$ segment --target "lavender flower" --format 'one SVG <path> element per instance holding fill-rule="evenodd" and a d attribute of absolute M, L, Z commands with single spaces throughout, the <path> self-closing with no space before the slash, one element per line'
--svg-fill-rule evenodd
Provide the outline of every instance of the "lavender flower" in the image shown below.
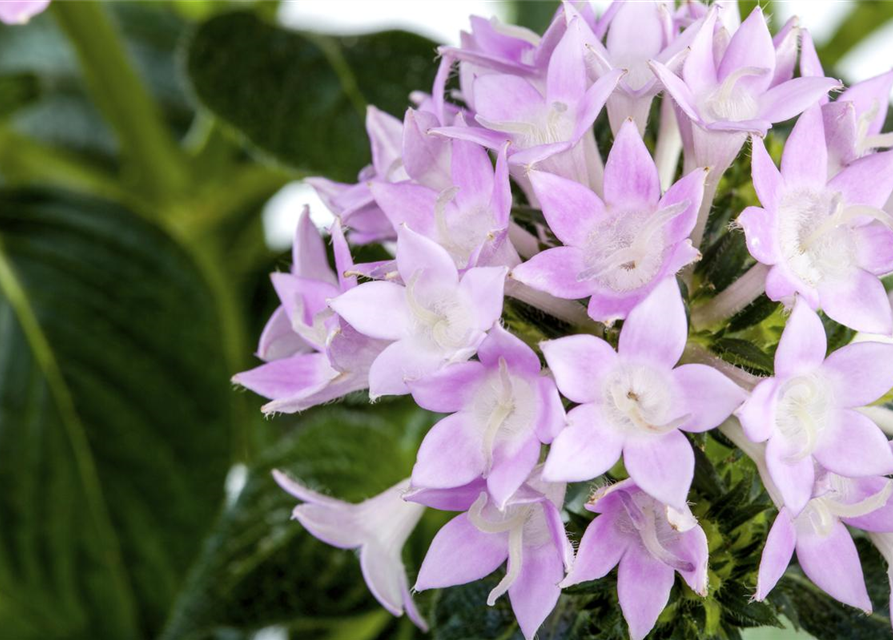
<path fill-rule="evenodd" d="M 26 24 L 34 16 L 43 12 L 50 5 L 50 0 L 4 0 L 4 2 L 0 2 L 0 21 L 9 24 Z"/>

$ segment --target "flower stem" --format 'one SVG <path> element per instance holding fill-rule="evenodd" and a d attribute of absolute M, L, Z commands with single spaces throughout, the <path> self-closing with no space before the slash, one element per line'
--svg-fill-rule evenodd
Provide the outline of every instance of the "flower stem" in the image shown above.
<path fill-rule="evenodd" d="M 185 159 L 173 138 L 149 92 L 131 64 L 129 54 L 103 2 L 53 2 L 51 7 L 58 24 L 68 37 L 75 50 L 83 71 L 87 87 L 97 105 L 116 133 L 129 177 L 152 199 L 161 201 L 189 183 L 185 169 Z"/>
<path fill-rule="evenodd" d="M 594 328 L 596 324 L 587 314 L 585 307 L 572 300 L 560 299 L 543 292 L 531 288 L 509 277 L 506 282 L 505 294 L 540 310 L 558 319 L 578 327 Z"/>
<path fill-rule="evenodd" d="M 766 463 L 765 444 L 751 442 L 746 436 L 736 417 L 732 417 L 718 427 L 719 431 L 746 455 L 752 459 L 756 466 L 762 482 L 774 504 L 779 510 L 784 505 L 784 501 L 779 490 L 770 477 Z"/>
<path fill-rule="evenodd" d="M 757 263 L 730 285 L 713 298 L 693 310 L 691 316 L 692 326 L 697 329 L 708 328 L 732 317 L 745 308 L 765 292 L 765 281 L 770 267 Z"/>
<path fill-rule="evenodd" d="M 682 149 L 682 140 L 672 103 L 668 98 L 663 98 L 661 106 L 661 114 L 655 154 L 655 163 L 657 167 L 662 191 L 666 192 L 673 183 L 679 159 Z"/>
<path fill-rule="evenodd" d="M 509 239 L 522 258 L 528 259 L 540 252 L 539 243 L 538 239 L 532 234 L 515 222 L 511 222 L 508 229 Z"/>

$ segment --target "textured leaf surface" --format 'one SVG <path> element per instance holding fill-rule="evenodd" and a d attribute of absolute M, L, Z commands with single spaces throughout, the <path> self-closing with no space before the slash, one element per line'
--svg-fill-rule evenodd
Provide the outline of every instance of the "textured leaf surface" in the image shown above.
<path fill-rule="evenodd" d="M 230 393 L 227 368 L 219 352 L 220 336 L 212 298 L 193 262 L 168 237 L 125 209 L 101 201 L 33 191 L 0 193 L 0 485 L 0 630 L 9 638 L 146 638 L 156 633 L 219 504 L 230 450 Z"/>

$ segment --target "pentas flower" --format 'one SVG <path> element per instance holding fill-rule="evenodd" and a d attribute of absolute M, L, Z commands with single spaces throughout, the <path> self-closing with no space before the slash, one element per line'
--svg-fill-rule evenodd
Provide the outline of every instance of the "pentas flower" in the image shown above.
<path fill-rule="evenodd" d="M 498 508 L 502 508 L 528 477 L 539 460 L 541 443 L 549 443 L 564 425 L 565 414 L 553 379 L 541 375 L 539 359 L 531 348 L 497 324 L 478 348 L 478 361 L 455 364 L 407 384 L 419 406 L 431 411 L 453 414 L 438 423 L 429 431 L 421 445 L 412 475 L 412 488 L 448 488 L 464 485 L 479 477 L 487 479 L 487 490 Z"/>
<path fill-rule="evenodd" d="M 870 614 L 873 608 L 865 586 L 859 555 L 846 525 L 872 532 L 893 532 L 893 505 L 890 500 L 893 490 L 893 481 L 879 477 L 854 480 L 826 473 L 817 481 L 813 497 L 799 515 L 795 515 L 786 506 L 781 509 L 769 533 L 762 555 L 755 599 L 764 600 L 783 575 L 796 549 L 798 564 L 810 580 L 835 599 Z"/>
<path fill-rule="evenodd" d="M 38 14 L 43 12 L 50 4 L 50 0 L 4 0 L 0 5 L 0 21 L 9 24 L 26 24 L 33 17 Z"/>
<path fill-rule="evenodd" d="M 619 603 L 633 640 L 642 640 L 648 635 L 668 601 L 677 571 L 694 592 L 702 596 L 707 596 L 708 562 L 708 545 L 706 536 L 686 504 L 679 510 L 664 504 L 644 492 L 631 479 L 598 490 L 584 508 L 599 514 L 588 526 L 580 543 L 572 569 L 560 586 L 566 587 L 603 577 L 618 565 L 617 584 Z"/>
<path fill-rule="evenodd" d="M 593 187 L 600 185 L 598 150 L 590 131 L 593 123 L 624 72 L 619 70 L 612 71 L 590 86 L 583 54 L 584 43 L 580 18 L 573 18 L 567 26 L 567 30 L 550 57 L 544 88 L 528 79 L 517 75 L 491 73 L 475 78 L 473 86 L 475 120 L 483 127 L 447 127 L 435 130 L 439 134 L 471 141 L 495 149 L 501 149 L 507 139 L 511 142 L 510 154 L 516 155 L 523 152 L 515 161 L 522 164 L 537 160 L 550 171 Z"/>
<path fill-rule="evenodd" d="M 425 507 L 419 504 L 405 501 L 402 496 L 410 484 L 407 478 L 378 495 L 357 504 L 341 501 L 311 490 L 280 471 L 274 469 L 273 477 L 282 489 L 302 502 L 293 510 L 293 517 L 315 537 L 332 546 L 344 549 L 359 549 L 361 570 L 368 588 L 383 607 L 395 616 L 401 616 L 404 612 L 422 630 L 427 632 L 427 626 L 412 600 L 405 568 L 402 559 L 402 549 L 423 514 Z"/>
<path fill-rule="evenodd" d="M 541 348 L 560 391 L 569 400 L 580 404 L 568 413 L 568 426 L 554 439 L 545 465 L 544 478 L 553 481 L 586 481 L 603 474 L 616 463 L 622 454 L 626 468 L 636 485 L 660 501 L 680 510 L 684 509 L 694 470 L 694 454 L 683 431 L 702 432 L 717 427 L 745 400 L 745 392 L 718 371 L 705 365 L 689 364 L 675 367 L 684 350 L 688 333 L 684 306 L 675 279 L 666 279 L 629 314 L 621 330 L 618 353 L 605 341 L 590 335 L 571 336 L 542 343 Z"/>
<path fill-rule="evenodd" d="M 893 387 L 893 345 L 871 342 L 861 342 L 842 347 L 826 358 L 827 342 L 823 323 L 803 299 L 798 298 L 784 331 L 775 356 L 775 376 L 764 380 L 755 388 L 752 395 L 736 413 L 748 438 L 756 442 L 767 441 L 766 460 L 769 474 L 781 493 L 788 512 L 796 518 L 813 495 L 816 461 L 831 472 L 848 477 L 872 476 L 893 473 L 893 456 L 884 433 L 865 415 L 855 410 L 880 398 Z"/>
<path fill-rule="evenodd" d="M 595 77 L 600 77 L 615 69 L 625 69 L 627 72 L 607 101 L 607 110 L 612 131 L 616 134 L 628 117 L 634 120 L 640 133 L 644 133 L 653 99 L 663 88 L 648 65 L 650 60 L 657 60 L 675 71 L 683 60 L 686 48 L 697 31 L 697 27 L 689 28 L 679 37 L 671 14 L 672 7 L 664 2 L 620 2 L 612 12 L 605 45 L 594 33 L 586 38 L 587 62 Z"/>
<path fill-rule="evenodd" d="M 821 108 L 816 105 L 799 118 L 786 143 L 779 173 L 759 138 L 753 141 L 753 182 L 763 208 L 749 207 L 736 219 L 745 231 L 748 250 L 759 262 L 772 267 L 766 278 L 766 294 L 773 300 L 788 300 L 795 294 L 803 296 L 814 309 L 820 308 L 835 321 L 859 331 L 893 334 L 893 315 L 879 276 L 893 271 L 893 218 L 881 209 L 893 190 L 893 152 L 877 153 L 858 159 L 828 180 L 828 154 Z"/>
<path fill-rule="evenodd" d="M 369 372 L 370 397 L 409 393 L 406 382 L 434 372 L 448 364 L 469 360 L 502 313 L 504 282 L 507 271 L 506 267 L 480 267 L 469 269 L 460 277 L 453 257 L 440 245 L 405 226 L 399 229 L 396 255 L 397 269 L 403 283 L 380 281 L 363 283 L 328 302 L 332 309 L 360 333 L 371 338 L 391 342 L 374 361 Z"/>
<path fill-rule="evenodd" d="M 489 595 L 487 603 L 492 606 L 498 598 L 507 593 L 522 632 L 527 640 L 531 640 L 545 619 L 554 608 L 560 595 L 560 583 L 573 561 L 573 550 L 566 536 L 560 514 L 565 492 L 565 484 L 554 484 L 543 481 L 539 467 L 501 509 L 496 507 L 485 492 L 481 492 L 467 510 L 447 523 L 434 538 L 421 567 L 415 589 L 419 591 L 465 584 L 485 577 L 506 563 L 506 574 Z"/>
<path fill-rule="evenodd" d="M 293 265 L 290 273 L 277 273 L 270 276 L 282 304 L 272 315 L 261 336 L 257 356 L 268 362 L 258 367 L 235 375 L 232 381 L 272 400 L 262 408 L 265 413 L 297 412 L 368 387 L 368 373 L 373 361 L 388 344 L 360 334 L 347 323 L 339 320 L 328 307 L 326 301 L 355 286 L 354 279 L 344 276 L 354 265 L 338 221 L 332 226 L 332 235 L 337 275 L 331 270 L 322 240 L 306 208 L 299 219 L 293 250 Z"/>
<path fill-rule="evenodd" d="M 687 238 L 694 226 L 704 189 L 706 170 L 696 170 L 678 181 L 662 197 L 657 169 L 633 122 L 628 120 L 617 135 L 605 168 L 604 202 L 590 189 L 565 178 L 540 171 L 530 171 L 528 175 L 549 226 L 565 246 L 545 250 L 511 271 L 512 279 L 561 298 L 576 299 L 589 297 L 588 314 L 595 320 L 609 323 L 623 318 L 663 280 L 674 277 L 677 271 L 700 257 Z"/>
<path fill-rule="evenodd" d="M 396 229 L 405 224 L 415 231 L 435 241 L 450 254 L 458 268 L 463 270 L 475 266 L 515 266 L 520 261 L 507 236 L 512 200 L 505 145 L 499 154 L 494 172 L 487 150 L 473 143 L 461 140 L 443 141 L 452 146 L 449 184 L 442 189 L 435 189 L 415 182 L 387 183 L 372 183 L 370 188 L 375 199 Z"/>
<path fill-rule="evenodd" d="M 893 133 L 881 134 L 888 110 L 890 94 L 893 87 L 893 70 L 851 86 L 839 96 L 835 102 L 825 105 L 822 109 L 823 118 L 828 150 L 828 176 L 832 177 L 854 161 L 875 150 L 893 146 Z"/>

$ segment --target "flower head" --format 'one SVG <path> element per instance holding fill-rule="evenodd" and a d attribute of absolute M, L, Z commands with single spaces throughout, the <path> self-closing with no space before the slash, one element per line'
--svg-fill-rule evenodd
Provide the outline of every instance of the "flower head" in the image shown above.
<path fill-rule="evenodd" d="M 737 412 L 747 436 L 755 442 L 767 441 L 766 457 L 769 474 L 781 492 L 788 512 L 795 518 L 802 511 L 813 494 L 817 463 L 832 472 L 846 477 L 862 477 L 893 473 L 893 456 L 885 436 L 871 420 L 855 409 L 877 400 L 893 387 L 893 345 L 869 342 L 856 343 L 838 349 L 826 359 L 827 340 L 822 322 L 803 299 L 798 298 L 781 339 L 775 357 L 775 377 L 763 380 Z"/>
<path fill-rule="evenodd" d="M 618 565 L 617 585 L 620 606 L 634 640 L 642 640 L 650 632 L 668 601 L 677 571 L 692 590 L 703 596 L 707 595 L 707 569 L 708 551 L 707 538 L 688 507 L 684 505 L 678 510 L 655 499 L 641 489 L 630 479 L 597 491 L 585 507 L 599 514 L 587 528 L 581 541 L 573 567 L 561 586 L 566 587 L 586 581 L 602 578 Z"/>
<path fill-rule="evenodd" d="M 738 222 L 744 229 L 749 251 L 758 261 L 772 267 L 766 279 L 766 293 L 773 300 L 789 299 L 795 294 L 803 296 L 814 309 L 821 307 L 828 316 L 840 323 L 860 331 L 893 334 L 893 314 L 878 276 L 893 272 L 893 218 L 882 209 L 893 189 L 893 152 L 877 153 L 858 159 L 828 180 L 828 153 L 821 107 L 816 106 L 804 113 L 795 126 L 785 146 L 780 173 L 770 158 L 762 142 L 755 138 L 753 156 L 753 182 L 763 208 L 750 207 L 739 215 Z"/>
<path fill-rule="evenodd" d="M 464 485 L 479 477 L 487 478 L 487 488 L 497 507 L 502 507 L 528 477 L 539 460 L 541 443 L 549 443 L 564 424 L 564 412 L 553 379 L 541 375 L 539 359 L 532 349 L 497 324 L 478 348 L 478 361 L 455 364 L 408 384 L 416 401 L 423 407 L 432 411 L 453 413 L 432 428 L 421 445 L 412 477 L 413 488 L 446 488 Z"/>
<path fill-rule="evenodd" d="M 581 481 L 593 479 L 610 469 L 623 454 L 626 468 L 636 485 L 657 499 L 679 510 L 684 509 L 694 470 L 694 454 L 683 431 L 700 432 L 714 428 L 726 419 L 744 400 L 745 392 L 715 369 L 704 365 L 690 364 L 675 367 L 683 352 L 687 336 L 685 312 L 675 280 L 669 279 L 663 282 L 630 313 L 621 330 L 618 353 L 606 342 L 593 336 L 577 335 L 542 343 L 541 347 L 561 393 L 570 400 L 581 404 L 568 413 L 568 425 L 553 441 L 543 475 L 551 481 Z"/>
<path fill-rule="evenodd" d="M 398 231 L 397 270 L 404 284 L 388 281 L 378 281 L 363 283 L 330 301 L 330 306 L 338 315 L 362 334 L 371 338 L 392 342 L 374 359 L 369 374 L 370 397 L 409 393 L 406 382 L 434 372 L 450 363 L 465 361 L 475 354 L 486 333 L 501 315 L 506 267 L 478 267 L 469 269 L 460 277 L 453 258 L 443 247 L 404 226 Z"/>
<path fill-rule="evenodd" d="M 426 508 L 420 504 L 404 501 L 402 496 L 409 484 L 409 480 L 404 480 L 376 496 L 357 504 L 344 502 L 315 492 L 278 470 L 273 470 L 273 476 L 279 486 L 302 502 L 294 509 L 293 516 L 315 537 L 332 546 L 347 549 L 359 549 L 362 573 L 369 589 L 382 606 L 395 616 L 405 613 L 422 631 L 427 631 L 427 625 L 413 603 L 402 557 L 402 549 Z"/>
<path fill-rule="evenodd" d="M 546 483 L 537 468 L 530 477 L 501 509 L 492 503 L 486 492 L 481 492 L 467 510 L 447 523 L 434 538 L 421 567 L 415 587 L 419 591 L 468 583 L 485 577 L 507 562 L 505 576 L 487 597 L 490 606 L 507 592 L 525 639 L 530 640 L 557 603 L 560 592 L 559 584 L 573 561 L 573 550 L 566 536 L 559 512 L 564 499 L 565 485 Z"/>
<path fill-rule="evenodd" d="M 565 246 L 544 251 L 511 271 L 513 279 L 561 298 L 590 298 L 589 315 L 596 320 L 609 323 L 623 318 L 664 279 L 675 277 L 676 271 L 700 257 L 688 239 L 694 225 L 703 194 L 706 171 L 696 170 L 678 181 L 662 196 L 656 167 L 633 122 L 627 120 L 618 134 L 605 168 L 604 201 L 588 188 L 561 177 L 540 171 L 530 171 L 529 176 L 550 228 Z"/>

